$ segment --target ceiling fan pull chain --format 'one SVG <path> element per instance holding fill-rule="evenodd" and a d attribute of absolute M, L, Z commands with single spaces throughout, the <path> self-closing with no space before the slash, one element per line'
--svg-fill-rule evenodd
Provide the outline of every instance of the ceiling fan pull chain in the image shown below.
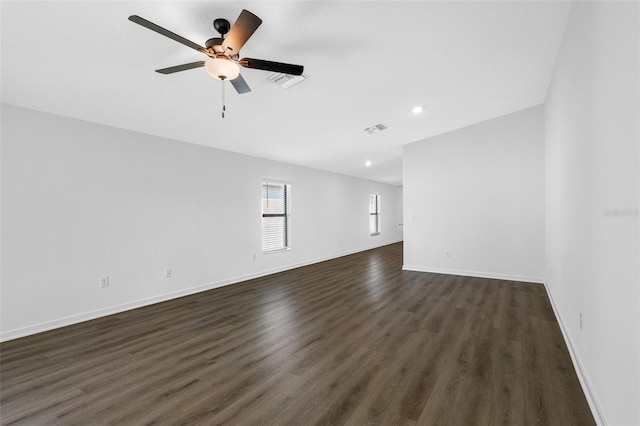
<path fill-rule="evenodd" d="M 224 120 L 225 116 L 226 107 L 225 102 L 225 80 L 221 80 L 222 88 L 222 117 Z"/>

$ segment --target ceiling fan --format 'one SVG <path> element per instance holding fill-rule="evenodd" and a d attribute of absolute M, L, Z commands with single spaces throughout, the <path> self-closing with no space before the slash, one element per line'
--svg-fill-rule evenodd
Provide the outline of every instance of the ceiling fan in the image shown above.
<path fill-rule="evenodd" d="M 243 9 L 235 23 L 232 27 L 228 20 L 219 18 L 213 21 L 213 26 L 220 36 L 207 40 L 204 47 L 136 15 L 129 16 L 129 20 L 178 42 L 202 53 L 210 57 L 205 61 L 198 61 L 156 70 L 157 73 L 168 74 L 203 67 L 210 76 L 223 81 L 229 80 L 239 94 L 247 93 L 252 91 L 241 75 L 239 69 L 239 65 L 246 68 L 263 70 L 295 75 L 302 75 L 304 66 L 251 58 L 239 58 L 240 50 L 261 24 L 262 20 L 251 12 Z"/>

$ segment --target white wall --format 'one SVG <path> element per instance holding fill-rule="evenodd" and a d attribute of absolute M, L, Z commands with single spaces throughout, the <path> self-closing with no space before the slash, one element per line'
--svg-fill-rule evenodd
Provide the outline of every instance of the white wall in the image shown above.
<path fill-rule="evenodd" d="M 404 269 L 537 282 L 543 282 L 544 266 L 544 138 L 543 108 L 539 106 L 404 146 L 403 155 L 404 221 Z M 446 250 L 450 250 L 450 258 L 443 255 Z"/>
<path fill-rule="evenodd" d="M 401 240 L 401 220 L 394 205 L 401 201 L 401 188 L 317 170 L 285 164 L 5 105 L 2 106 L 2 259 L 1 338 L 5 340 L 201 290 Z M 264 177 L 292 183 L 292 251 L 267 254 L 261 253 L 261 182 Z M 383 200 L 382 235 L 369 236 L 368 204 L 370 191 L 380 194 Z M 108 274 L 111 286 L 101 290 L 98 277 Z M 165 280 L 164 269 L 171 268 L 173 277 Z"/>
<path fill-rule="evenodd" d="M 616 425 L 640 425 L 640 331 L 639 216 L 639 105 L 639 33 L 638 26 L 639 4 L 635 2 L 578 2 L 573 4 L 545 106 L 546 138 L 546 284 L 591 404 L 601 422 Z M 583 317 L 583 328 L 580 330 L 580 312 Z"/>

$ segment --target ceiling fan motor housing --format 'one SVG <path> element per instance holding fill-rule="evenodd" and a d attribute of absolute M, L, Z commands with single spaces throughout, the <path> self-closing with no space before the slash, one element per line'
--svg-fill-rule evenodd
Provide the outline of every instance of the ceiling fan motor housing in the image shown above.
<path fill-rule="evenodd" d="M 221 46 L 224 40 L 224 39 L 220 37 L 215 37 L 217 38 L 212 38 L 207 40 L 205 44 L 205 47 L 210 50 L 217 54 L 222 54 L 224 50 Z"/>

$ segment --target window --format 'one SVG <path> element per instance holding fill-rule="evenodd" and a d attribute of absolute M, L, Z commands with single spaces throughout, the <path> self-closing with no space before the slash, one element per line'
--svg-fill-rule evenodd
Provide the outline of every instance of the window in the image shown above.
<path fill-rule="evenodd" d="M 370 194 L 369 210 L 370 214 L 370 235 L 376 235 L 380 234 L 380 196 L 376 194 Z"/>
<path fill-rule="evenodd" d="M 290 184 L 268 182 L 262 182 L 262 245 L 265 252 L 290 248 Z"/>

